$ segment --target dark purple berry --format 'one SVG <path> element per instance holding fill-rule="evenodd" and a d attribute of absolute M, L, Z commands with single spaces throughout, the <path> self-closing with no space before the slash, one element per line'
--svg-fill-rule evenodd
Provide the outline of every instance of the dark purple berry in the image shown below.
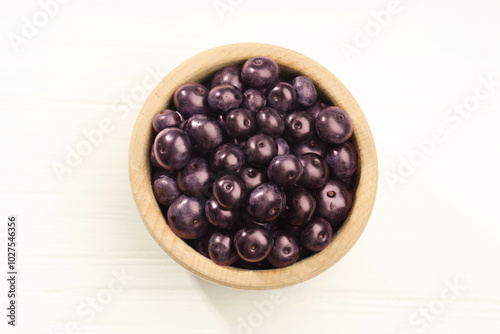
<path fill-rule="evenodd" d="M 352 176 L 356 173 L 358 166 L 358 156 L 355 146 L 350 142 L 345 142 L 345 143 L 333 146 L 329 149 L 326 158 L 327 163 L 330 165 L 332 172 L 342 180 L 348 184 Z"/>
<path fill-rule="evenodd" d="M 275 86 L 269 91 L 267 101 L 267 105 L 280 111 L 285 112 L 291 109 L 295 102 L 296 94 L 294 88 L 289 84 L 285 82 L 281 82 Z"/>
<path fill-rule="evenodd" d="M 319 137 L 323 140 L 329 143 L 338 144 L 345 142 L 350 138 L 353 132 L 353 127 L 351 119 L 344 111 L 336 107 L 327 107 L 320 112 L 316 119 L 316 130 Z"/>
<path fill-rule="evenodd" d="M 222 145 L 217 148 L 210 158 L 209 163 L 211 167 L 214 172 L 237 172 L 242 167 L 245 162 L 245 156 L 241 149 L 235 144 L 228 143 Z"/>
<path fill-rule="evenodd" d="M 177 173 L 177 183 L 180 190 L 184 193 L 188 195 L 198 196 L 209 195 L 209 190 L 215 177 L 206 160 L 200 157 L 195 157 L 190 159 L 186 165 Z"/>
<path fill-rule="evenodd" d="M 275 140 L 271 136 L 264 134 L 258 134 L 249 138 L 246 142 L 244 148 L 245 157 L 247 162 L 260 167 L 267 166 L 267 165 L 277 153 L 278 148 Z"/>
<path fill-rule="evenodd" d="M 223 142 L 223 133 L 220 124 L 214 119 L 208 116 L 196 114 L 189 118 L 184 125 L 184 130 L 190 138 L 194 153 L 201 155 L 207 155 Z"/>
<path fill-rule="evenodd" d="M 159 173 L 154 176 L 152 186 L 154 195 L 157 201 L 161 204 L 166 206 L 170 206 L 181 194 L 181 192 L 178 187 L 176 180 L 172 177 L 165 173 Z"/>
<path fill-rule="evenodd" d="M 195 239 L 204 235 L 208 228 L 208 223 L 205 217 L 204 210 L 204 203 L 199 197 L 192 197 L 185 195 L 181 195 L 172 203 L 167 212 L 168 223 L 173 232 L 179 237 L 185 239 Z"/>
<path fill-rule="evenodd" d="M 239 176 L 245 183 L 247 191 L 250 191 L 254 189 L 259 185 L 267 181 L 267 179 L 266 174 L 259 169 L 255 167 L 248 165 L 246 165 L 241 168 L 238 174 Z"/>
<path fill-rule="evenodd" d="M 316 201 L 314 197 L 311 193 L 306 190 L 302 188 L 296 188 L 287 193 L 287 202 L 284 214 L 287 223 L 291 225 L 300 226 L 305 224 L 310 221 L 315 212 L 316 206 Z"/>
<path fill-rule="evenodd" d="M 238 219 L 239 215 L 239 210 L 235 210 L 223 208 L 214 197 L 209 198 L 205 205 L 205 214 L 207 219 L 210 223 L 216 227 L 229 229 L 233 227 Z"/>
<path fill-rule="evenodd" d="M 278 186 L 271 183 L 263 183 L 253 190 L 248 197 L 247 208 L 247 212 L 249 216 L 258 222 L 270 222 L 276 220 L 283 211 L 286 204 L 286 195 L 280 190 Z"/>
<path fill-rule="evenodd" d="M 246 61 L 243 66 L 241 72 L 241 76 L 243 81 L 249 85 L 253 87 L 261 87 L 269 84 L 274 82 L 278 79 L 278 75 L 279 71 L 278 66 L 275 61 L 267 57 L 256 57 Z"/>
<path fill-rule="evenodd" d="M 262 109 L 266 104 L 266 99 L 263 93 L 255 89 L 247 89 L 243 94 L 242 107 L 243 107 L 253 112 L 256 112 Z"/>
<path fill-rule="evenodd" d="M 246 187 L 244 182 L 238 177 L 234 175 L 225 175 L 216 180 L 213 185 L 213 194 L 218 203 L 224 208 L 229 209 L 239 207 L 243 202 L 245 197 L 246 191 Z"/>
<path fill-rule="evenodd" d="M 182 121 L 182 116 L 177 112 L 169 109 L 165 109 L 157 113 L 153 119 L 153 127 L 157 133 L 166 128 L 171 127 L 179 127 Z"/>
<path fill-rule="evenodd" d="M 233 138 L 239 139 L 239 140 L 247 138 L 250 135 L 255 131 L 256 123 L 255 118 L 252 112 L 247 109 L 243 108 L 239 108 L 233 110 L 226 116 L 225 127 L 227 134 Z"/>
<path fill-rule="evenodd" d="M 342 181 L 334 180 L 330 180 L 321 188 L 317 190 L 315 195 L 317 207 L 316 214 L 324 218 L 330 223 L 334 223 L 342 221 L 348 216 L 353 204 L 353 193 Z"/>
<path fill-rule="evenodd" d="M 163 130 L 156 136 L 153 147 L 154 147 L 154 155 L 159 165 L 168 170 L 174 170 L 182 168 L 187 163 L 191 157 L 191 142 L 188 135 L 184 131 L 177 128 L 171 127 Z"/>
<path fill-rule="evenodd" d="M 237 261 L 239 257 L 235 250 L 233 243 L 233 238 L 231 232 L 218 230 L 213 233 L 209 241 L 208 250 L 210 257 L 214 263 L 219 265 L 226 266 L 230 265 Z"/>
<path fill-rule="evenodd" d="M 312 117 L 307 113 L 303 111 L 297 111 L 287 115 L 284 120 L 285 126 L 285 137 L 289 143 L 295 143 L 299 142 L 304 141 L 312 137 L 314 133 L 314 123 Z"/>
<path fill-rule="evenodd" d="M 289 154 L 290 152 L 290 148 L 287 142 L 282 138 L 278 138 L 274 141 L 276 141 L 278 148 L 277 156 L 278 155 Z"/>
<path fill-rule="evenodd" d="M 174 96 L 174 104 L 179 113 L 186 119 L 190 117 L 195 114 L 205 114 L 209 112 L 209 107 L 207 102 L 208 90 L 206 87 L 200 84 L 191 82 L 181 86 L 175 91 Z"/>
<path fill-rule="evenodd" d="M 242 84 L 240 76 L 241 70 L 240 66 L 230 66 L 222 69 L 218 71 L 213 75 L 211 83 L 211 88 L 222 84 L 230 84 L 240 90 L 242 89 Z"/>
<path fill-rule="evenodd" d="M 163 168 L 158 162 L 155 156 L 154 151 L 154 146 L 152 146 L 150 152 L 150 153 L 149 159 L 152 166 L 159 168 Z"/>
<path fill-rule="evenodd" d="M 208 103 L 212 109 L 217 111 L 221 113 L 227 113 L 228 111 L 239 107 L 242 101 L 242 95 L 240 90 L 230 84 L 222 84 L 212 88 L 208 95 Z"/>
<path fill-rule="evenodd" d="M 300 253 L 300 248 L 298 239 L 292 234 L 287 231 L 278 231 L 274 237 L 273 247 L 267 257 L 267 260 L 275 267 L 280 268 L 292 265 L 298 260 Z"/>
<path fill-rule="evenodd" d="M 323 157 L 326 155 L 326 145 L 323 141 L 316 137 L 312 137 L 302 142 L 295 144 L 291 149 L 292 153 L 297 156 L 302 155 L 308 153 L 314 153 Z"/>
<path fill-rule="evenodd" d="M 283 120 L 279 114 L 275 109 L 269 107 L 265 107 L 256 114 L 257 128 L 261 131 L 276 137 L 278 137 L 283 133 L 285 125 Z"/>
<path fill-rule="evenodd" d="M 292 84 L 296 93 L 296 98 L 298 102 L 305 106 L 310 106 L 316 101 L 317 97 L 317 92 L 314 84 L 308 77 L 304 76 L 298 76 L 294 78 Z"/>
<path fill-rule="evenodd" d="M 317 217 L 315 217 L 304 228 L 301 239 L 302 245 L 306 248 L 312 251 L 320 251 L 327 247 L 330 243 L 333 236 L 333 232 L 330 224 L 324 219 Z"/>
<path fill-rule="evenodd" d="M 269 232 L 265 229 L 258 226 L 243 228 L 236 232 L 234 239 L 234 244 L 237 252 L 244 261 L 251 262 L 257 262 L 266 258 L 271 250 L 273 241 Z"/>
<path fill-rule="evenodd" d="M 273 158 L 269 164 L 267 172 L 268 177 L 270 182 L 274 183 L 279 186 L 284 187 L 290 187 L 297 183 L 297 181 L 301 178 L 303 171 L 303 167 L 299 160 L 293 155 L 278 155 Z"/>
<path fill-rule="evenodd" d="M 303 173 L 300 179 L 299 178 L 298 184 L 310 189 L 314 189 L 322 187 L 327 181 L 330 175 L 328 165 L 324 159 L 320 156 L 316 154 L 312 153 L 306 153 L 306 154 L 298 156 L 298 160 L 299 160 L 303 167 Z"/>
<path fill-rule="evenodd" d="M 327 106 L 326 104 L 318 100 L 308 108 L 307 108 L 306 112 L 313 118 L 314 121 L 316 119 L 318 114 Z"/>

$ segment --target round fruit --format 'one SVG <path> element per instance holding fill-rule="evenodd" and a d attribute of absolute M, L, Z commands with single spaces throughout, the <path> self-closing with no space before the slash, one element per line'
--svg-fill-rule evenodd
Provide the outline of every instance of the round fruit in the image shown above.
<path fill-rule="evenodd" d="M 222 69 L 218 71 L 213 75 L 211 83 L 211 88 L 222 84 L 230 84 L 240 90 L 242 89 L 242 84 L 240 76 L 241 69 L 240 66 L 230 66 Z"/>
<path fill-rule="evenodd" d="M 283 211 L 286 204 L 286 195 L 280 190 L 278 186 L 271 183 L 263 183 L 253 190 L 248 197 L 247 206 L 247 212 L 249 216 L 258 222 L 270 222 L 276 220 Z"/>
<path fill-rule="evenodd" d="M 312 137 L 302 142 L 298 143 L 293 146 L 291 150 L 293 154 L 297 156 L 302 155 L 308 153 L 314 153 L 323 157 L 326 155 L 326 144 L 318 138 L 314 137 Z"/>
<path fill-rule="evenodd" d="M 277 156 L 278 155 L 289 154 L 290 152 L 290 148 L 287 142 L 282 138 L 278 138 L 274 141 L 276 141 L 278 148 Z"/>
<path fill-rule="evenodd" d="M 284 122 L 280 115 L 274 108 L 266 107 L 259 111 L 256 115 L 257 128 L 261 131 L 269 134 L 276 137 L 280 136 L 283 132 L 285 127 Z"/>
<path fill-rule="evenodd" d="M 159 165 L 168 170 L 174 170 L 182 168 L 187 163 L 191 157 L 191 142 L 187 134 L 182 130 L 172 127 L 162 130 L 156 137 L 154 143 L 154 155 Z"/>
<path fill-rule="evenodd" d="M 259 185 L 267 181 L 267 178 L 265 173 L 264 173 L 259 169 L 249 165 L 246 165 L 241 168 L 238 174 L 239 176 L 245 183 L 247 191 L 250 191 L 254 189 Z"/>
<path fill-rule="evenodd" d="M 208 248 L 209 255 L 213 262 L 219 265 L 226 266 L 230 265 L 237 261 L 239 257 L 234 248 L 233 243 L 233 239 L 231 233 L 224 231 L 219 230 L 214 232 L 211 237 L 209 241 Z"/>
<path fill-rule="evenodd" d="M 284 214 L 287 223 L 291 225 L 300 226 L 305 224 L 310 221 L 310 220 L 314 214 L 316 207 L 316 201 L 313 195 L 306 190 L 302 188 L 297 188 L 287 193 L 287 202 Z"/>
<path fill-rule="evenodd" d="M 296 98 L 296 94 L 294 88 L 289 84 L 285 82 L 281 82 L 272 88 L 268 94 L 267 105 L 280 111 L 285 112 L 291 109 L 295 102 Z"/>
<path fill-rule="evenodd" d="M 262 167 L 267 165 L 277 153 L 278 148 L 275 140 L 271 136 L 264 134 L 258 134 L 249 138 L 245 143 L 244 150 L 246 161 L 256 166 L 260 166 Z"/>
<path fill-rule="evenodd" d="M 322 187 L 327 181 L 330 175 L 328 165 L 324 159 L 320 156 L 316 154 L 312 153 L 308 153 L 298 157 L 303 167 L 303 173 L 301 177 L 297 183 L 307 188 L 313 189 Z"/>
<path fill-rule="evenodd" d="M 183 117 L 188 118 L 195 114 L 205 114 L 209 112 L 209 107 L 207 102 L 208 90 L 206 87 L 200 84 L 191 82 L 193 83 L 188 83 L 181 86 L 175 91 L 174 96 L 174 104 L 176 108 Z"/>
<path fill-rule="evenodd" d="M 316 100 L 317 96 L 317 92 L 314 84 L 308 77 L 304 76 L 298 76 L 294 78 L 292 84 L 294 89 L 295 89 L 298 102 L 305 106 L 311 106 Z"/>
<path fill-rule="evenodd" d="M 223 228 L 232 228 L 235 224 L 237 220 L 239 215 L 237 210 L 226 209 L 222 207 L 214 197 L 210 197 L 205 204 L 205 214 L 207 219 L 210 223 L 216 227 Z"/>
<path fill-rule="evenodd" d="M 273 246 L 268 256 L 267 255 L 267 260 L 275 267 L 280 268 L 292 265 L 298 260 L 300 253 L 299 241 L 295 236 L 290 233 L 286 231 L 278 231 L 274 237 Z"/>
<path fill-rule="evenodd" d="M 329 143 L 338 144 L 345 142 L 350 138 L 353 132 L 353 126 L 350 117 L 342 109 L 335 107 L 327 107 L 320 112 L 317 117 L 315 123 L 318 136 L 323 140 Z"/>
<path fill-rule="evenodd" d="M 175 111 L 169 109 L 165 109 L 156 114 L 153 120 L 153 127 L 157 133 L 166 128 L 171 127 L 179 127 L 182 121 L 182 116 Z"/>
<path fill-rule="evenodd" d="M 267 173 L 269 180 L 279 186 L 284 187 L 290 187 L 294 185 L 301 178 L 303 171 L 303 167 L 299 160 L 293 155 L 278 155 L 271 160 L 268 167 Z"/>
<path fill-rule="evenodd" d="M 224 208 L 228 209 L 239 207 L 243 203 L 246 192 L 246 187 L 244 182 L 238 177 L 234 175 L 225 175 L 216 180 L 213 185 L 213 194 L 218 203 Z"/>
<path fill-rule="evenodd" d="M 208 223 L 204 214 L 204 203 L 199 197 L 192 197 L 185 195 L 181 195 L 172 203 L 167 212 L 168 225 L 177 236 L 184 239 L 195 239 L 203 236 L 208 228 Z"/>
<path fill-rule="evenodd" d="M 316 214 L 326 219 L 331 223 L 339 222 L 347 218 L 353 204 L 353 194 L 351 190 L 347 188 L 343 182 L 338 180 L 329 180 L 322 188 L 318 189 L 315 196 L 317 205 Z"/>
<path fill-rule="evenodd" d="M 266 99 L 264 95 L 259 91 L 255 89 L 247 89 L 243 94 L 242 107 L 243 107 L 253 112 L 256 112 L 262 109 L 266 104 Z"/>
<path fill-rule="evenodd" d="M 206 160 L 200 157 L 195 157 L 190 159 L 186 165 L 177 173 L 177 185 L 182 192 L 189 195 L 198 196 L 208 195 L 212 183 L 215 177 Z"/>
<path fill-rule="evenodd" d="M 330 165 L 332 172 L 346 183 L 350 182 L 351 178 L 357 170 L 358 166 L 358 157 L 357 152 L 354 146 L 351 142 L 345 142 L 345 143 L 331 147 L 328 151 L 326 158 L 326 162 Z"/>
<path fill-rule="evenodd" d="M 237 253 L 244 261 L 251 262 L 257 262 L 266 258 L 271 250 L 273 241 L 269 232 L 264 228 L 257 226 L 245 227 L 236 232 L 234 239 L 234 243 Z"/>
<path fill-rule="evenodd" d="M 211 167 L 214 172 L 237 172 L 243 165 L 245 161 L 245 156 L 241 149 L 235 144 L 227 143 L 219 146 L 211 156 L 209 162 Z"/>
<path fill-rule="evenodd" d="M 227 134 L 232 137 L 239 140 L 247 138 L 250 135 L 255 131 L 256 123 L 255 118 L 252 112 L 247 109 L 243 108 L 239 108 L 233 110 L 226 116 L 225 127 Z"/>
<path fill-rule="evenodd" d="M 168 174 L 164 173 L 163 174 L 155 175 L 152 186 L 154 195 L 157 201 L 161 204 L 166 206 L 170 206 L 181 194 L 181 192 L 178 187 L 175 179 L 171 177 Z"/>
<path fill-rule="evenodd" d="M 274 82 L 278 79 L 278 75 L 279 71 L 278 66 L 275 61 L 267 57 L 256 57 L 246 61 L 243 66 L 241 72 L 241 76 L 243 81 L 249 85 L 253 87 L 261 87 L 270 84 Z"/>
<path fill-rule="evenodd" d="M 214 119 L 205 115 L 196 114 L 189 118 L 185 123 L 183 128 L 190 138 L 194 152 L 201 155 L 207 155 L 214 149 L 222 143 L 223 139 L 223 133 L 220 124 Z"/>
<path fill-rule="evenodd" d="M 301 238 L 302 245 L 306 248 L 312 251 L 320 251 L 327 247 L 330 243 L 332 239 L 333 234 L 332 229 L 329 223 L 324 219 L 316 217 L 317 218 L 312 219 L 311 222 L 304 227 Z"/>
<path fill-rule="evenodd" d="M 303 111 L 297 111 L 290 114 L 286 116 L 284 121 L 285 125 L 285 137 L 289 143 L 294 143 L 307 140 L 313 136 L 314 132 L 314 125 L 312 117 L 307 113 Z"/>
<path fill-rule="evenodd" d="M 225 113 L 232 109 L 238 108 L 242 101 L 242 95 L 239 89 L 230 84 L 222 84 L 212 88 L 208 95 L 208 103 L 212 109 L 222 113 Z"/>

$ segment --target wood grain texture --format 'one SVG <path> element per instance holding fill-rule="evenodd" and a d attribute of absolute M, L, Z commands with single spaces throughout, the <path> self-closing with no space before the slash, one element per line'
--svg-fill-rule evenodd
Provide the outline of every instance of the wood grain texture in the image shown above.
<path fill-rule="evenodd" d="M 367 223 L 374 205 L 377 190 L 378 174 L 377 158 L 373 138 L 368 124 L 360 108 L 354 98 L 338 79 L 320 64 L 294 51 L 272 45 L 251 43 L 226 45 L 214 48 L 194 56 L 171 71 L 157 86 L 145 102 L 137 118 L 131 138 L 129 156 L 129 170 L 132 192 L 141 217 L 146 227 L 158 244 L 176 261 L 184 267 L 200 277 L 225 286 L 247 289 L 262 289 L 279 288 L 299 283 L 317 275 L 332 266 L 348 252 L 361 235 Z M 354 140 L 359 152 L 359 184 L 356 191 L 354 204 L 350 215 L 329 246 L 323 251 L 293 265 L 285 268 L 259 271 L 253 271 L 235 268 L 218 266 L 208 259 L 200 255 L 172 232 L 166 222 L 152 193 L 149 159 L 149 151 L 153 136 L 151 123 L 154 115 L 169 105 L 174 92 L 179 85 L 191 81 L 202 81 L 220 68 L 242 62 L 256 56 L 266 56 L 275 60 L 280 66 L 280 71 L 308 76 L 316 83 L 319 93 L 347 112 L 353 120 L 354 128 Z"/>

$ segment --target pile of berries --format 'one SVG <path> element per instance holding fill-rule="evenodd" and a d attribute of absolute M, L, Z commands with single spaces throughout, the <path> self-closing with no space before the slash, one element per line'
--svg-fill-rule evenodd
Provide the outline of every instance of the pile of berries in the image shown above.
<path fill-rule="evenodd" d="M 349 115 L 338 107 L 326 104 L 319 99 L 315 84 L 306 76 L 297 76 L 287 80 L 280 76 L 279 67 L 275 61 L 267 57 L 255 57 L 242 64 L 221 69 L 203 84 L 191 82 L 178 87 L 173 97 L 173 106 L 156 114 L 152 124 L 156 134 L 150 156 L 153 173 L 152 185 L 154 194 L 164 213 L 172 231 L 200 253 L 219 265 L 231 265 L 248 269 L 264 269 L 285 267 L 327 247 L 335 233 L 346 219 L 352 209 L 358 163 L 358 155 L 352 140 L 353 126 Z"/>

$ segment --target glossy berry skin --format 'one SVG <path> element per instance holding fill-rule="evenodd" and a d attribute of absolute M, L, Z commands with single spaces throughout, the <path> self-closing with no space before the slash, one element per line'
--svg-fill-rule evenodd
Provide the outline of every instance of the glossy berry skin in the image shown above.
<path fill-rule="evenodd" d="M 213 75 L 211 83 L 211 88 L 222 84 L 230 84 L 240 90 L 242 89 L 242 82 L 240 76 L 241 68 L 238 66 L 230 66 L 222 69 L 218 71 Z"/>
<path fill-rule="evenodd" d="M 282 138 L 278 138 L 274 141 L 276 141 L 278 147 L 278 151 L 277 153 L 278 155 L 289 154 L 290 152 L 290 148 L 287 142 Z"/>
<path fill-rule="evenodd" d="M 212 88 L 208 95 L 208 103 L 211 108 L 221 113 L 227 113 L 228 111 L 239 107 L 242 101 L 242 95 L 240 90 L 230 84 L 222 84 Z"/>
<path fill-rule="evenodd" d="M 235 250 L 233 243 L 233 237 L 231 233 L 227 231 L 218 230 L 213 233 L 209 241 L 208 248 L 209 255 L 213 262 L 219 265 L 223 266 L 227 266 L 232 264 L 236 262 L 239 258 L 239 257 Z"/>
<path fill-rule="evenodd" d="M 247 89 L 243 94 L 243 98 L 241 106 L 255 113 L 256 112 L 260 110 L 264 107 L 266 106 L 266 98 L 263 93 L 262 94 L 259 90 L 253 89 Z"/>
<path fill-rule="evenodd" d="M 153 121 L 153 127 L 157 133 L 166 128 L 171 127 L 179 127 L 182 121 L 182 117 L 177 111 L 166 109 L 159 112 L 154 116 Z"/>
<path fill-rule="evenodd" d="M 275 140 L 271 136 L 264 134 L 258 134 L 249 138 L 246 142 L 244 148 L 244 152 L 247 162 L 256 166 L 260 167 L 267 166 L 267 165 L 277 153 L 278 148 Z"/>
<path fill-rule="evenodd" d="M 271 160 L 268 167 L 267 174 L 270 181 L 275 184 L 282 187 L 290 187 L 297 183 L 297 181 L 301 178 L 303 171 L 303 167 L 299 160 L 293 155 L 278 155 Z"/>
<path fill-rule="evenodd" d="M 200 157 L 193 157 L 188 162 L 177 174 L 177 184 L 180 190 L 187 195 L 200 196 L 207 195 L 209 194 L 209 190 L 215 177 L 206 160 Z"/>
<path fill-rule="evenodd" d="M 342 110 L 336 107 L 327 107 L 320 112 L 317 117 L 315 123 L 318 136 L 323 140 L 329 143 L 338 144 L 345 142 L 350 138 L 353 132 L 353 128 L 352 121 L 348 115 Z"/>
<path fill-rule="evenodd" d="M 252 87 L 256 87 L 256 88 L 268 85 L 276 81 L 278 78 L 279 71 L 278 66 L 275 61 L 267 57 L 256 57 L 246 61 L 243 66 L 241 72 L 241 77 L 243 81 Z"/>
<path fill-rule="evenodd" d="M 244 261 L 251 262 L 257 262 L 266 258 L 270 252 L 273 244 L 273 240 L 268 230 L 258 226 L 253 226 L 251 227 L 245 227 L 237 231 L 234 237 L 234 243 L 237 253 Z"/>
<path fill-rule="evenodd" d="M 183 127 L 184 131 L 188 134 L 192 144 L 193 150 L 196 154 L 203 155 L 207 155 L 223 142 L 223 133 L 220 124 L 214 119 L 205 115 L 194 115 L 187 120 Z"/>
<path fill-rule="evenodd" d="M 167 128 L 158 133 L 153 144 L 154 154 L 159 165 L 168 170 L 176 170 L 181 168 L 188 162 L 191 157 L 191 142 L 189 136 L 184 131 L 177 128 L 171 127 L 172 128 Z"/>
<path fill-rule="evenodd" d="M 165 173 L 154 175 L 153 183 L 152 186 L 154 195 L 157 201 L 161 204 L 165 206 L 169 206 L 182 194 L 177 184 L 176 180 L 172 177 Z"/>
<path fill-rule="evenodd" d="M 311 220 L 311 222 L 304 227 L 301 238 L 302 245 L 309 250 L 314 251 L 320 251 L 324 249 L 329 245 L 331 241 L 333 236 L 333 232 L 330 224 L 324 219 L 316 217 Z"/>
<path fill-rule="evenodd" d="M 284 210 L 286 203 L 286 195 L 281 191 L 277 185 L 270 183 L 263 183 L 253 190 L 248 197 L 247 203 L 247 212 L 250 217 L 258 222 L 271 222 L 277 219 Z"/>
<path fill-rule="evenodd" d="M 200 198 L 182 195 L 172 203 L 167 212 L 168 225 L 177 236 L 184 239 L 195 239 L 203 236 L 208 229 L 208 223 L 205 217 L 204 210 L 204 203 Z"/>
<path fill-rule="evenodd" d="M 300 247 L 298 238 L 292 234 L 287 231 L 278 231 L 274 237 L 273 247 L 267 257 L 267 259 L 273 267 L 281 268 L 292 265 L 298 260 L 300 253 Z"/>
<path fill-rule="evenodd" d="M 316 215 L 326 219 L 329 223 L 334 223 L 342 221 L 348 216 L 353 204 L 353 193 L 341 180 L 330 180 L 321 188 L 315 192 L 316 204 L 317 204 Z"/>
<path fill-rule="evenodd" d="M 245 165 L 239 171 L 238 175 L 245 183 L 247 191 L 251 191 L 261 184 L 267 181 L 267 177 L 265 173 L 261 170 L 255 167 L 249 165 Z"/>
<path fill-rule="evenodd" d="M 303 167 L 303 172 L 301 177 L 297 183 L 302 186 L 310 189 L 314 189 L 322 187 L 328 180 L 330 175 L 328 163 L 320 156 L 316 154 L 312 153 L 306 153 L 306 154 L 298 156 L 298 160 L 299 160 Z"/>
<path fill-rule="evenodd" d="M 296 98 L 299 103 L 305 106 L 310 106 L 316 101 L 317 97 L 317 92 L 314 84 L 308 77 L 304 76 L 298 76 L 293 79 L 292 85 L 296 92 Z"/>
<path fill-rule="evenodd" d="M 204 86 L 198 83 L 190 82 L 192 83 L 187 83 L 181 86 L 175 91 L 174 96 L 174 104 L 177 110 L 183 117 L 187 119 L 195 114 L 205 114 L 209 112 L 209 108 L 207 100 L 209 90 Z"/>
<path fill-rule="evenodd" d="M 234 175 L 225 175 L 216 180 L 213 185 L 213 194 L 218 203 L 225 209 L 230 209 L 239 207 L 243 203 L 246 193 L 246 187 L 244 182 L 238 177 Z"/>
<path fill-rule="evenodd" d="M 256 123 L 255 118 L 253 113 L 247 109 L 243 108 L 239 108 L 231 111 L 226 117 L 225 125 L 226 133 L 233 138 L 241 140 L 246 138 L 250 135 L 255 131 Z"/>
<path fill-rule="evenodd" d="M 309 108 L 306 109 L 306 111 L 313 119 L 314 120 L 316 119 L 318 114 L 325 108 L 328 106 L 324 103 L 318 100 L 316 100 L 316 102 L 312 104 Z"/>
<path fill-rule="evenodd" d="M 317 137 L 313 137 L 301 142 L 295 144 L 291 149 L 292 153 L 297 156 L 302 155 L 308 153 L 314 153 L 323 157 L 325 157 L 327 148 L 325 143 Z"/>
<path fill-rule="evenodd" d="M 296 188 L 287 193 L 287 202 L 286 207 L 284 212 L 285 220 L 288 224 L 296 226 L 300 226 L 308 223 L 313 216 L 315 212 L 316 206 L 316 201 L 313 195 L 308 191 L 302 188 Z"/>
<path fill-rule="evenodd" d="M 275 86 L 269 91 L 267 99 L 267 105 L 280 111 L 283 112 L 290 110 L 295 103 L 296 97 L 295 89 L 289 84 L 285 82 L 281 82 Z"/>
<path fill-rule="evenodd" d="M 149 158 L 151 165 L 157 168 L 163 168 L 158 162 L 156 159 L 154 152 L 154 147 L 151 147 L 150 154 Z"/>
<path fill-rule="evenodd" d="M 295 143 L 299 142 L 304 141 L 312 137 L 314 133 L 314 123 L 312 117 L 307 113 L 303 111 L 297 111 L 287 115 L 284 120 L 285 126 L 285 139 L 290 143 Z"/>
<path fill-rule="evenodd" d="M 204 236 L 190 241 L 191 246 L 199 253 L 205 257 L 210 259 L 210 256 L 208 250 L 209 241 L 211 236 L 213 232 L 208 231 Z"/>
<path fill-rule="evenodd" d="M 358 166 L 358 155 L 355 146 L 349 141 L 342 144 L 336 145 L 329 148 L 326 157 L 326 161 L 329 165 L 333 174 L 334 174 L 342 180 L 347 183 L 349 183 L 352 177 L 356 173 Z"/>
<path fill-rule="evenodd" d="M 235 144 L 227 143 L 219 146 L 211 156 L 209 162 L 210 166 L 214 172 L 229 172 L 234 173 L 238 171 L 242 167 L 245 162 L 245 156 L 241 149 Z"/>
<path fill-rule="evenodd" d="M 233 228 L 239 216 L 239 210 L 235 210 L 223 208 L 217 201 L 214 197 L 210 197 L 205 204 L 205 214 L 208 221 L 214 226 L 220 228 L 229 229 Z"/>
<path fill-rule="evenodd" d="M 261 131 L 270 135 L 277 137 L 281 136 L 284 130 L 285 125 L 283 120 L 278 112 L 274 108 L 266 107 L 261 110 L 257 112 L 255 118 L 256 118 L 257 128 Z"/>

